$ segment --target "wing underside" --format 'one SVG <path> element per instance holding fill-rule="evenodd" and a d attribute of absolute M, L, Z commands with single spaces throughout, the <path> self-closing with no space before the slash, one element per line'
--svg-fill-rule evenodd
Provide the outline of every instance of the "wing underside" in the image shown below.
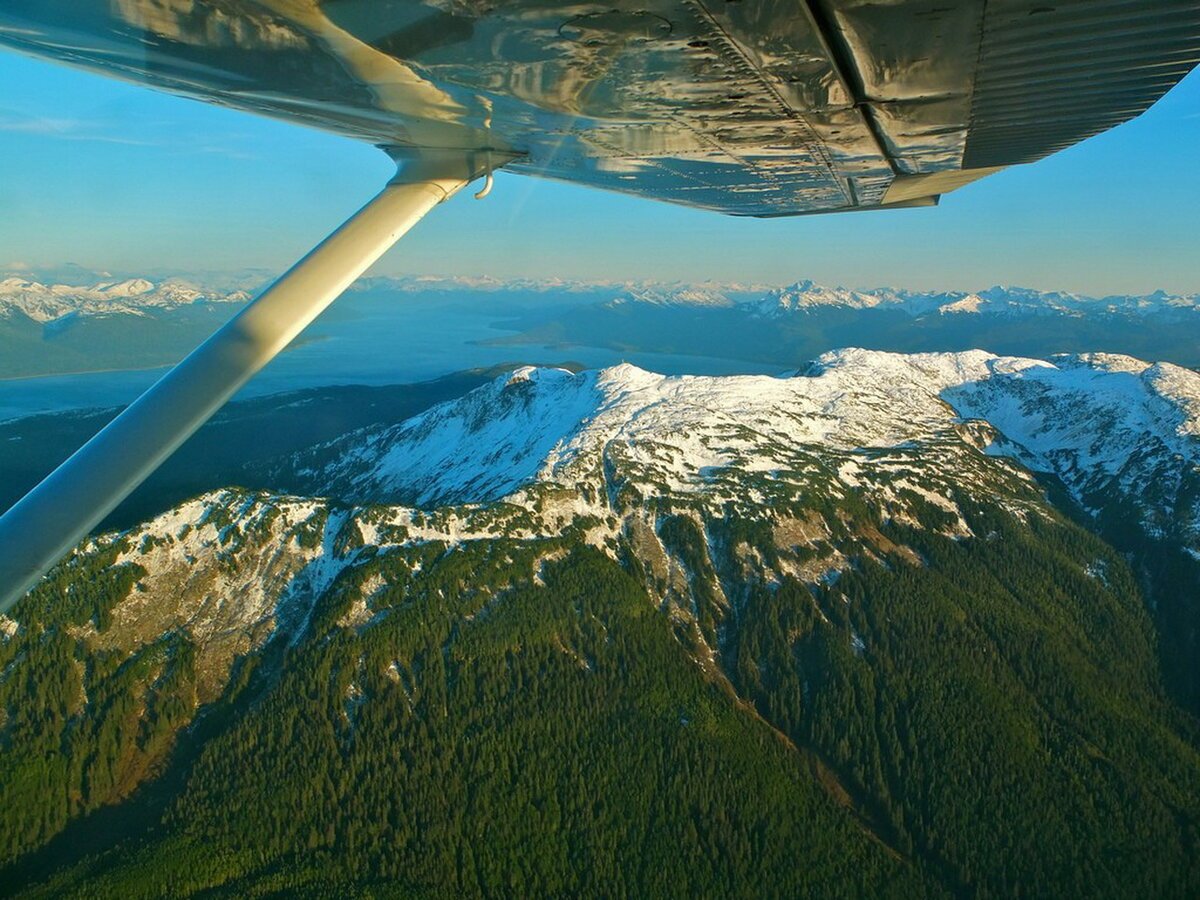
<path fill-rule="evenodd" d="M 409 149 L 487 149 L 518 156 L 506 168 L 739 215 L 772 216 L 935 203 L 938 195 L 1008 165 L 1033 161 L 1129 119 L 1149 107 L 1200 60 L 1200 5 L 1190 0 L 660 0 L 583 3 L 483 0 L 0 0 L 0 44 L 203 99 L 331 130 L 402 153 Z"/>

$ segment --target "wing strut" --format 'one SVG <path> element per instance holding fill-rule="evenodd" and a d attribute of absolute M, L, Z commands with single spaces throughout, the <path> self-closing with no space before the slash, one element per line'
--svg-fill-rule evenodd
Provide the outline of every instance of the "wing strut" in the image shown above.
<path fill-rule="evenodd" d="M 6 611 L 236 392 L 284 348 L 373 263 L 433 207 L 447 199 L 486 168 L 471 153 L 425 154 L 402 164 L 398 175 L 375 197 L 265 291 L 164 376 L 0 518 L 0 613 Z"/>

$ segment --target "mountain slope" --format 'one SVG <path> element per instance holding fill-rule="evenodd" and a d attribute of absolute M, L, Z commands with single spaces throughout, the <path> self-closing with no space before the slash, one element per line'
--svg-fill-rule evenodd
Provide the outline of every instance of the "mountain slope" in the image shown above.
<path fill-rule="evenodd" d="M 1033 469 L 1057 474 L 1086 509 L 1096 511 L 1115 495 L 1139 506 L 1143 525 L 1156 537 L 1169 535 L 1194 552 L 1200 552 L 1200 396 L 1200 373 L 1169 364 L 1152 365 L 1132 358 L 1103 354 L 1057 360 L 1056 367 L 1027 367 L 1019 377 L 995 378 L 959 385 L 945 392 L 945 397 L 962 415 L 986 419 L 1016 446 L 1007 448 Z"/>
<path fill-rule="evenodd" d="M 1200 648 L 1200 375 L 1187 369 L 1101 353 L 1039 361 L 977 352 L 903 355 L 850 349 L 832 352 L 795 377 L 663 377 L 627 366 L 596 372 L 523 371 L 397 426 L 358 432 L 283 463 L 271 476 L 292 491 L 335 496 L 347 502 L 386 500 L 422 505 L 494 501 L 533 479 L 581 489 L 584 496 L 614 502 L 622 490 L 633 491 L 635 504 L 647 497 L 689 497 L 708 509 L 729 507 L 743 514 L 762 506 L 786 510 L 799 489 L 832 505 L 858 493 L 881 507 L 883 517 L 905 516 L 904 503 L 914 495 L 941 507 L 952 521 L 944 531 L 964 534 L 959 495 L 1009 497 L 1007 458 L 1059 483 L 1088 528 L 1099 531 L 1132 561 L 1159 629 L 1161 658 L 1172 690 L 1191 710 L 1200 711 L 1200 673 L 1192 662 Z M 998 462 L 981 462 L 978 448 Z"/>
<path fill-rule="evenodd" d="M 1124 556 L 1055 508 L 1025 462 L 1064 472 L 1058 490 L 1093 496 L 1071 473 L 1129 458 L 1109 481 L 1143 507 L 1149 541 L 1155 525 L 1190 508 L 1146 495 L 1145 479 L 1195 466 L 1194 375 L 1111 358 L 1041 362 L 976 353 L 910 356 L 844 350 L 789 378 L 666 378 L 629 367 L 580 374 L 525 368 L 395 426 L 367 429 L 278 464 L 279 479 L 324 488 L 327 500 L 226 490 L 84 547 L 17 608 L 0 644 L 0 800 L 11 883 L 114 896 L 170 885 L 175 893 L 362 892 L 387 886 L 403 893 L 978 895 L 1192 896 L 1199 890 L 1200 764 L 1195 720 L 1171 703 L 1160 674 L 1147 594 Z M 132 787 L 160 771 L 177 774 L 149 833 Z M 1105 453 L 1080 429 L 1046 430 L 1099 412 Z M 114 801 L 130 811 L 89 832 L 87 811 Z M 206 735 L 195 753 L 172 752 L 192 734 Z M 1171 451 L 1136 455 L 1150 435 Z"/>

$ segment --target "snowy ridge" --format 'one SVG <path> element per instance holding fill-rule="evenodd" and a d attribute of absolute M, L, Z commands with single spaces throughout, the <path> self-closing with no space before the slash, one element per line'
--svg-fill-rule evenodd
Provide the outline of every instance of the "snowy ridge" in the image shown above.
<path fill-rule="evenodd" d="M 820 285 L 807 279 L 768 293 L 752 307 L 755 313 L 763 316 L 782 315 L 833 307 L 852 309 L 871 309 L 879 307 L 892 307 L 908 311 L 915 297 L 922 296 L 888 288 L 866 291 Z"/>
<path fill-rule="evenodd" d="M 1055 367 L 1035 367 L 1003 377 L 959 385 L 945 392 L 946 399 L 965 416 L 985 419 L 1015 445 L 1017 454 L 1030 468 L 1056 474 L 1087 509 L 1098 509 L 1116 494 L 1137 506 L 1149 531 L 1160 536 L 1178 528 L 1184 542 L 1200 540 L 1200 502 L 1194 494 L 1200 472 L 1200 374 L 1168 363 L 1153 364 L 1109 353 L 1057 358 Z"/>
<path fill-rule="evenodd" d="M 611 493 L 615 485 L 634 483 L 643 494 L 703 495 L 718 503 L 748 498 L 731 483 L 755 472 L 767 476 L 758 500 L 774 479 L 796 485 L 809 458 L 837 465 L 843 488 L 872 484 L 880 491 L 903 474 L 886 460 L 890 452 L 913 457 L 903 464 L 928 480 L 969 483 L 965 438 L 948 438 L 968 420 L 981 420 L 997 434 L 982 441 L 992 455 L 1013 455 L 1032 469 L 1057 474 L 1087 507 L 1096 507 L 1095 491 L 1115 489 L 1131 497 L 1151 523 L 1186 521 L 1188 534 L 1197 534 L 1200 510 L 1183 507 L 1200 461 L 1200 375 L 1180 367 L 1098 354 L 1045 361 L 997 356 L 983 352 L 900 354 L 852 349 L 830 352 L 793 376 L 662 376 L 627 365 L 576 374 L 554 369 L 522 369 L 397 426 L 356 434 L 328 446 L 302 464 L 314 490 L 361 502 L 405 502 L 425 507 L 497 501 L 536 483 L 575 488 L 587 482 Z M 949 441 L 934 457 L 920 449 Z"/>
<path fill-rule="evenodd" d="M 124 533 L 104 535 L 84 543 L 64 565 L 71 566 L 77 558 L 114 546 L 120 551 L 112 565 L 139 564 L 146 571 L 134 590 L 114 608 L 111 624 L 99 633 L 89 625 L 87 637 L 97 646 L 130 650 L 172 631 L 184 632 L 197 645 L 201 695 L 212 700 L 219 692 L 236 657 L 261 646 L 277 632 L 292 633 L 302 626 L 313 599 L 326 589 L 341 568 L 330 549 L 342 521 L 323 502 L 253 493 L 230 489 L 202 495 Z"/>
<path fill-rule="evenodd" d="M 501 377 L 459 399 L 362 440 L 356 434 L 346 441 L 347 454 L 338 464 L 346 492 L 359 496 L 365 502 L 401 496 L 418 505 L 432 506 L 467 498 L 497 498 L 536 478 L 544 467 L 553 466 L 565 456 L 564 439 L 596 411 L 603 398 L 595 384 L 596 372 L 576 376 L 566 370 L 525 368 Z"/>
<path fill-rule="evenodd" d="M 172 280 L 156 283 L 140 278 L 118 281 L 102 281 L 86 286 L 47 284 L 15 277 L 0 279 L 0 319 L 22 314 L 38 323 L 49 323 L 71 316 L 91 316 L 121 314 L 144 315 L 150 310 L 175 308 L 201 302 L 218 303 L 243 303 L 250 299 L 245 291 L 222 292 L 206 291 L 186 281 Z"/>
<path fill-rule="evenodd" d="M 930 437 L 954 424 L 954 416 L 938 395 L 949 386 L 988 376 L 997 362 L 1012 369 L 1047 364 L 1029 360 L 999 360 L 984 353 L 902 355 L 849 350 L 824 356 L 801 377 L 739 376 L 662 376 L 628 365 L 574 374 L 563 370 L 524 368 L 394 427 L 335 441 L 333 463 L 310 471 L 325 492 L 365 500 L 401 500 L 424 506 L 497 500 L 534 481 L 573 485 L 614 455 L 650 470 L 673 491 L 707 490 L 713 470 L 739 468 L 754 471 L 778 467 L 793 449 L 843 452 L 892 447 Z"/>

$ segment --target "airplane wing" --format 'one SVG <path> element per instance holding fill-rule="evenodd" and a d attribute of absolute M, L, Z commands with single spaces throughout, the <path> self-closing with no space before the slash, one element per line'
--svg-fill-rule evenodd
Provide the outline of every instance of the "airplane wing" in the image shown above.
<path fill-rule="evenodd" d="M 1008 165 L 1031 162 L 1144 112 L 1200 60 L 1200 5 L 1193 0 L 614 0 L 574 3 L 545 0 L 0 0 L 0 44 L 213 102 L 335 131 L 391 149 L 494 149 L 515 155 L 506 170 L 570 181 L 738 215 L 778 216 L 935 203 L 939 195 Z"/>

